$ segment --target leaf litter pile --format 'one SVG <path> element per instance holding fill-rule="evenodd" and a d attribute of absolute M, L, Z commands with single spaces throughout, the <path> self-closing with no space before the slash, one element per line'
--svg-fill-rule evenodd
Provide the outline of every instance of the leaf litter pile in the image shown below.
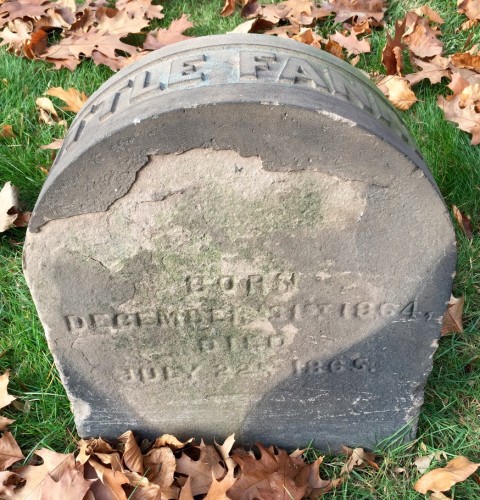
<path fill-rule="evenodd" d="M 234 436 L 230 436 L 223 445 L 179 441 L 174 436 L 164 435 L 151 442 L 137 440 L 130 430 L 111 443 L 101 439 L 79 440 L 76 453 L 64 454 L 40 448 L 26 459 L 8 428 L 14 421 L 0 415 L 0 499 L 163 499 L 287 499 L 318 498 L 343 483 L 354 468 L 379 468 L 380 458 L 360 448 L 344 448 L 344 464 L 337 477 L 322 479 L 319 472 L 323 457 L 312 457 L 309 450 L 297 450 L 290 454 L 274 446 L 266 448 L 259 444 L 252 451 L 234 447 Z M 72 0 L 0 0 L 0 44 L 16 55 L 52 63 L 55 69 L 67 68 L 72 71 L 86 58 L 117 71 L 157 48 L 189 38 L 183 33 L 193 26 L 185 14 L 165 28 L 150 30 L 151 20 L 163 18 L 163 5 L 146 0 L 120 0 L 113 2 L 88 0 L 80 5 Z M 437 102 L 447 118 L 472 136 L 472 145 L 480 145 L 480 48 L 474 45 L 464 52 L 445 55 L 441 29 L 445 21 L 428 4 L 407 13 L 396 25 L 381 53 L 385 75 L 368 74 L 397 109 L 407 110 L 418 101 L 413 89 L 419 82 L 427 80 L 433 85 L 447 79 L 451 94 L 438 96 Z M 233 31 L 243 33 L 262 33 L 296 40 L 332 54 L 356 66 L 362 54 L 371 52 L 370 38 L 373 31 L 383 29 L 386 2 L 379 0 L 334 0 L 319 2 L 308 0 L 288 0 L 282 3 L 262 5 L 256 0 L 226 0 L 220 15 L 229 16 L 239 9 L 246 21 Z M 424 474 L 413 486 L 421 494 L 432 492 L 430 499 L 448 498 L 443 494 L 455 484 L 475 474 L 478 466 L 462 456 L 452 459 L 445 466 L 427 472 L 433 460 L 447 459 L 438 453 L 421 455 L 414 461 L 419 473 Z M 77 113 L 88 98 L 84 93 L 72 88 L 52 87 L 36 100 L 39 123 L 67 127 L 64 112 Z M 21 210 L 16 188 L 7 182 L 0 192 L 0 232 L 27 225 L 30 214 Z M 442 335 L 462 332 L 463 297 L 457 299 L 452 296 L 442 325 Z M 480 27 L 480 0 L 458 0 L 458 12 L 466 17 L 459 30 L 472 31 Z M 469 217 L 453 206 L 452 211 L 461 231 L 469 241 L 475 236 Z M 9 375 L 7 371 L 0 379 L 0 409 L 7 406 L 16 399 L 7 392 Z M 0 128 L 0 141 L 17 137 L 11 125 L 3 124 Z M 59 149 L 63 140 L 57 139 L 43 149 Z M 405 71 L 405 61 L 409 61 L 412 72 Z M 56 105 L 49 97 L 59 99 L 64 104 Z M 38 166 L 47 176 L 49 168 Z"/>

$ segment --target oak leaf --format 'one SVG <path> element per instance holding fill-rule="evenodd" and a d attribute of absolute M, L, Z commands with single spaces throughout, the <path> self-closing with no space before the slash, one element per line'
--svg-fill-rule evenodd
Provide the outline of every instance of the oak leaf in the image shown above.
<path fill-rule="evenodd" d="M 67 125 L 66 121 L 60 118 L 52 102 L 49 98 L 45 97 L 38 97 L 35 102 L 37 108 L 39 112 L 39 116 L 40 122 L 44 123 L 48 125 L 62 125 L 66 127 Z"/>
<path fill-rule="evenodd" d="M 144 49 L 155 50 L 167 45 L 191 38 L 192 37 L 182 34 L 194 25 L 189 19 L 187 15 L 183 14 L 179 19 L 173 20 L 168 28 L 166 29 L 161 28 L 148 34 L 146 39 L 143 45 Z"/>
<path fill-rule="evenodd" d="M 411 89 L 408 80 L 402 77 L 393 75 L 395 76 L 387 76 L 381 79 L 377 84 L 378 87 L 396 108 L 402 110 L 407 110 L 418 100 Z"/>
<path fill-rule="evenodd" d="M 423 476 L 415 483 L 414 488 L 417 491 L 422 494 L 427 494 L 428 491 L 439 492 L 448 491 L 453 485 L 466 479 L 476 471 L 480 464 L 471 463 L 466 457 L 460 456 L 448 462 L 446 467 L 433 470 L 427 473 Z"/>
<path fill-rule="evenodd" d="M 309 473 L 307 487 L 307 497 L 313 500 L 315 500 L 331 490 L 343 482 L 344 478 L 331 479 L 325 480 L 320 477 L 320 466 L 323 461 L 323 457 L 318 457 L 315 461 L 309 465 Z"/>
<path fill-rule="evenodd" d="M 3 471 L 9 467 L 13 464 L 25 458 L 13 436 L 9 431 L 5 431 L 3 435 L 0 439 L 0 471 Z"/>
<path fill-rule="evenodd" d="M 52 142 L 46 145 L 39 146 L 41 147 L 39 148 L 44 150 L 49 149 L 56 150 L 61 148 L 63 144 L 64 140 L 65 139 L 54 139 Z"/>
<path fill-rule="evenodd" d="M 282 20 L 287 20 L 293 25 L 298 26 L 311 26 L 318 17 L 329 15 L 329 11 L 318 9 L 315 2 L 311 0 L 287 0 L 277 4 L 264 5 L 261 12 L 261 16 L 265 19 L 275 24 L 279 23 Z"/>
<path fill-rule="evenodd" d="M 191 483 L 191 477 L 189 476 L 181 489 L 179 496 L 179 500 L 194 500 Z"/>
<path fill-rule="evenodd" d="M 343 446 L 342 448 L 344 452 L 348 458 L 341 471 L 340 475 L 347 475 L 351 473 L 354 468 L 363 468 L 367 466 L 367 465 L 377 469 L 379 468 L 375 461 L 375 454 L 366 451 L 362 448 L 357 448 L 353 449 Z"/>
<path fill-rule="evenodd" d="M 163 489 L 170 487 L 173 483 L 174 479 L 174 475 L 177 466 L 175 457 L 172 451 L 169 447 L 163 447 L 159 448 L 155 448 L 148 452 L 144 457 L 144 465 L 147 470 L 146 475 L 150 482 L 156 484 Z"/>
<path fill-rule="evenodd" d="M 95 480 L 86 480 L 84 477 L 84 468 L 82 464 L 76 463 L 73 454 L 70 454 L 59 466 L 56 470 L 46 475 L 42 488 L 41 500 L 51 500 L 83 498 Z"/>
<path fill-rule="evenodd" d="M 116 500 L 128 500 L 125 491 L 121 486 L 125 484 L 129 484 L 129 480 L 124 473 L 118 471 L 116 472 L 109 468 L 92 459 L 91 458 L 88 462 L 94 469 L 98 477 L 104 486 L 106 487 Z"/>
<path fill-rule="evenodd" d="M 221 12 L 220 13 L 221 16 L 226 17 L 233 15 L 235 11 L 236 4 L 236 0 L 225 0 L 225 2 Z"/>
<path fill-rule="evenodd" d="M 7 429 L 9 425 L 16 421 L 2 416 L 0 416 L 0 431 L 3 431 Z"/>
<path fill-rule="evenodd" d="M 192 443 L 195 438 L 191 438 L 184 442 L 179 441 L 175 436 L 168 434 L 164 434 L 158 438 L 154 441 L 153 446 L 155 448 L 166 446 L 170 447 L 171 449 L 176 450 L 183 448 L 188 444 Z"/>
<path fill-rule="evenodd" d="M 458 124 L 460 129 L 469 133 L 472 135 L 471 145 L 476 145 L 480 144 L 480 83 L 466 86 L 461 92 L 449 100 L 442 96 L 438 96 L 437 103 L 443 110 L 446 119 Z"/>
<path fill-rule="evenodd" d="M 461 212 L 458 206 L 452 205 L 452 211 L 454 216 L 458 223 L 460 228 L 465 235 L 469 240 L 473 240 L 473 230 L 471 221 L 470 217 Z"/>
<path fill-rule="evenodd" d="M 244 4 L 241 11 L 241 17 L 246 19 L 253 18 L 261 14 L 262 7 L 261 6 L 258 2 L 257 0 L 247 0 Z"/>
<path fill-rule="evenodd" d="M 79 91 L 74 88 L 69 88 L 66 90 L 60 87 L 52 87 L 45 92 L 46 95 L 53 96 L 58 98 L 65 102 L 66 106 L 61 107 L 62 110 L 78 113 L 88 99 L 85 93 Z"/>
<path fill-rule="evenodd" d="M 319 48 L 321 48 L 321 42 L 320 44 L 321 37 L 314 32 L 311 28 L 302 28 L 298 34 L 293 36 L 292 38 L 297 41 Z"/>
<path fill-rule="evenodd" d="M 427 4 L 424 5 L 418 8 L 414 9 L 414 12 L 419 16 L 423 16 L 427 17 L 430 21 L 439 24 L 443 24 L 444 22 L 443 18 L 441 17 L 439 13 L 434 10 Z"/>
<path fill-rule="evenodd" d="M 328 4 L 324 6 L 336 14 L 335 21 L 341 23 L 350 19 L 355 18 L 356 22 L 359 23 L 371 18 L 378 22 L 382 21 L 386 10 L 386 2 L 382 0 L 358 0 L 354 1 L 348 0 L 331 0 Z"/>
<path fill-rule="evenodd" d="M 406 18 L 402 21 L 397 21 L 395 27 L 395 31 L 393 39 L 387 32 L 387 42 L 382 52 L 382 62 L 387 71 L 387 75 L 396 75 L 401 76 L 403 67 L 402 52 L 405 46 L 402 41 L 402 38 L 405 32 L 406 26 Z"/>
<path fill-rule="evenodd" d="M 0 474 L 0 498 L 4 499 L 9 498 L 16 496 L 16 492 L 25 485 L 25 480 L 19 476 L 15 473 L 10 471 L 2 471 Z"/>
<path fill-rule="evenodd" d="M 234 467 L 232 467 L 227 470 L 227 474 L 220 480 L 218 480 L 214 477 L 212 478 L 212 482 L 206 496 L 204 500 L 229 500 L 230 497 L 227 496 L 227 492 L 232 486 L 235 483 L 236 479 L 234 476 Z"/>
<path fill-rule="evenodd" d="M 15 187 L 8 181 L 0 192 L 0 217 L 3 217 L 3 212 L 10 213 L 13 207 L 18 207 L 18 196 Z M 0 375 L 0 409 L 7 406 L 17 398 L 9 394 L 7 389 L 9 382 L 9 369 L 4 374 Z M 2 225 L 0 222 L 0 233 L 6 229 L 2 229 Z"/>
<path fill-rule="evenodd" d="M 453 54 L 450 58 L 453 65 L 458 68 L 464 68 L 472 70 L 480 74 L 480 55 L 475 55 L 468 53 L 459 53 Z"/>
<path fill-rule="evenodd" d="M 457 8 L 458 12 L 466 15 L 471 21 L 476 19 L 480 20 L 480 0 L 457 0 Z"/>
<path fill-rule="evenodd" d="M 151 0 L 118 0 L 114 3 L 117 10 L 124 11 L 131 17 L 139 17 L 149 19 L 162 19 L 164 16 L 162 12 L 163 6 L 159 4 L 152 4 Z"/>
<path fill-rule="evenodd" d="M 214 477 L 218 479 L 224 476 L 225 470 L 220 463 L 222 459 L 213 445 L 205 445 L 202 440 L 200 446 L 196 446 L 182 452 L 181 457 L 177 459 L 176 472 L 191 477 L 191 482 L 193 495 L 206 494 L 212 482 L 212 472 Z"/>
<path fill-rule="evenodd" d="M 337 57 L 341 59 L 345 59 L 344 58 L 343 50 L 341 45 L 330 38 L 329 38 L 324 50 Z"/>
<path fill-rule="evenodd" d="M 55 7 L 55 3 L 51 2 L 48 0 L 13 0 L 8 2 L 0 3 L 0 27 L 15 19 L 29 18 L 32 19 L 39 18 L 45 14 L 50 9 Z"/>
<path fill-rule="evenodd" d="M 145 469 L 143 463 L 143 457 L 140 448 L 137 443 L 132 431 L 127 431 L 118 438 L 119 441 L 124 444 L 124 449 L 122 458 L 126 466 L 132 471 L 141 474 L 145 473 Z"/>
<path fill-rule="evenodd" d="M 435 31 L 430 28 L 426 22 L 421 22 L 422 18 L 417 15 L 417 20 L 414 25 L 413 29 L 407 30 L 406 34 L 402 38 L 408 46 L 409 50 L 419 57 L 425 58 L 426 57 L 431 57 L 442 54 L 443 48 L 443 42 L 437 39 Z"/>
<path fill-rule="evenodd" d="M 253 453 L 242 450 L 235 450 L 231 457 L 240 468 L 240 474 L 234 484 L 228 491 L 228 497 L 233 500 L 253 500 L 254 498 L 271 499 L 283 498 L 300 499 L 306 494 L 308 477 L 310 471 L 308 467 L 301 459 L 289 457 L 285 450 L 267 449 L 258 444 L 257 446 L 260 452 L 260 458 L 257 459 Z"/>
<path fill-rule="evenodd" d="M 371 48 L 369 43 L 365 40 L 359 40 L 353 30 L 348 37 L 338 32 L 337 32 L 329 38 L 335 42 L 336 42 L 347 50 L 348 55 L 354 54 L 355 55 L 370 52 Z"/>
<path fill-rule="evenodd" d="M 409 81 L 412 86 L 424 79 L 429 79 L 431 84 L 436 84 L 441 82 L 442 78 L 450 78 L 450 72 L 448 69 L 449 63 L 449 59 L 437 55 L 429 60 L 416 58 L 412 58 L 412 62 L 418 67 L 421 68 L 421 71 L 406 75 L 405 78 Z"/>
<path fill-rule="evenodd" d="M 441 335 L 444 336 L 453 333 L 463 333 L 463 324 L 462 320 L 463 310 L 465 300 L 463 296 L 459 298 L 456 298 L 452 295 L 449 301 L 443 320 L 441 331 Z"/>
<path fill-rule="evenodd" d="M 46 449 L 35 450 L 35 455 L 39 456 L 44 462 L 40 465 L 35 465 L 29 464 L 20 468 L 16 471 L 26 482 L 24 487 L 16 493 L 15 500 L 42 500 L 42 494 L 43 484 L 47 475 L 51 473 L 54 474 L 61 464 L 70 457 L 71 454 L 62 454 Z"/>

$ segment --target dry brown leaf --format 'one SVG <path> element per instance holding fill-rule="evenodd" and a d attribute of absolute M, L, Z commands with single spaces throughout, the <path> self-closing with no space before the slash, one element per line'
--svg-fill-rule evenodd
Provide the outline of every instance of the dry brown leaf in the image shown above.
<path fill-rule="evenodd" d="M 9 425 L 16 421 L 2 416 L 0 416 L 0 431 L 3 431 L 7 429 Z"/>
<path fill-rule="evenodd" d="M 429 60 L 420 59 L 416 58 L 412 58 L 412 61 L 416 66 L 421 68 L 421 71 L 404 76 L 409 81 L 412 86 L 424 79 L 429 79 L 431 84 L 436 84 L 441 82 L 442 78 L 450 78 L 450 73 L 448 69 L 449 59 L 438 55 Z"/>
<path fill-rule="evenodd" d="M 12 138 L 16 137 L 13 131 L 13 129 L 11 125 L 6 124 L 0 126 L 0 138 Z"/>
<path fill-rule="evenodd" d="M 469 133 L 472 135 L 471 145 L 476 145 L 480 144 L 480 83 L 465 86 L 462 91 L 458 94 L 449 99 L 442 96 L 438 96 L 437 103 L 444 111 L 445 119 L 457 123 L 460 129 Z"/>
<path fill-rule="evenodd" d="M 212 481 L 212 471 L 215 478 L 219 479 L 224 476 L 225 470 L 220 463 L 222 459 L 213 445 L 206 445 L 202 442 L 200 446 L 196 446 L 188 449 L 187 452 L 183 451 L 181 457 L 177 459 L 176 472 L 191 477 L 192 488 L 192 492 L 194 496 L 207 493 Z"/>
<path fill-rule="evenodd" d="M 0 439 L 0 471 L 4 471 L 13 464 L 25 458 L 20 449 L 13 436 L 9 431 L 5 431 L 3 435 Z"/>
<path fill-rule="evenodd" d="M 204 500 L 229 500 L 229 497 L 227 496 L 227 492 L 232 486 L 235 483 L 236 479 L 234 476 L 234 467 L 227 470 L 227 474 L 220 480 L 218 480 L 214 477 L 212 478 L 212 482 L 206 496 Z"/>
<path fill-rule="evenodd" d="M 427 4 L 424 5 L 418 8 L 413 11 L 414 12 L 419 16 L 423 16 L 427 17 L 430 21 L 439 24 L 443 24 L 444 22 L 443 18 L 434 10 Z"/>
<path fill-rule="evenodd" d="M 192 482 L 191 477 L 188 477 L 180 492 L 179 499 L 180 500 L 194 500 L 194 498 L 192 493 L 192 489 L 191 482 Z"/>
<path fill-rule="evenodd" d="M 423 19 L 417 16 L 417 20 L 413 29 L 407 30 L 406 34 L 403 37 L 404 42 L 406 43 L 410 51 L 414 53 L 417 56 L 423 58 L 442 54 L 443 49 L 443 42 L 436 38 L 437 33 L 429 27 L 427 23 L 420 21 Z"/>
<path fill-rule="evenodd" d="M 64 140 L 65 139 L 55 139 L 49 144 L 40 146 L 40 149 L 48 149 L 57 150 L 61 148 L 63 144 Z"/>
<path fill-rule="evenodd" d="M 98 477 L 102 483 L 110 492 L 115 500 L 128 500 L 125 491 L 122 487 L 123 484 L 129 484 L 129 480 L 123 473 L 118 471 L 116 472 L 109 468 L 92 459 L 91 458 L 88 462 L 94 469 Z"/>
<path fill-rule="evenodd" d="M 16 189 L 10 182 L 7 182 L 0 192 L 0 232 L 5 230 L 1 221 L 5 213 L 11 212 L 14 207 L 18 210 L 18 197 Z M 7 406 L 17 398 L 9 394 L 7 389 L 9 382 L 9 369 L 4 374 L 0 375 L 0 409 Z M 15 220 L 14 218 L 11 223 Z"/>
<path fill-rule="evenodd" d="M 442 493 L 440 492 L 436 492 L 429 495 L 428 500 L 451 500 L 450 497 L 448 497 Z"/>
<path fill-rule="evenodd" d="M 460 456 L 448 462 L 446 467 L 433 470 L 424 475 L 415 483 L 414 488 L 416 491 L 422 494 L 427 494 L 428 491 L 439 492 L 448 491 L 453 485 L 466 479 L 475 472 L 480 464 L 471 463 L 466 457 Z"/>
<path fill-rule="evenodd" d="M 55 4 L 47 0 L 13 0 L 11 1 L 0 4 L 0 28 L 9 22 L 15 19 L 28 18 L 32 19 L 39 18 L 44 15 L 50 9 L 55 8 Z"/>
<path fill-rule="evenodd" d="M 459 208 L 452 204 L 452 211 L 454 216 L 462 231 L 469 240 L 473 239 L 473 230 L 471 222 L 470 217 L 462 213 Z"/>
<path fill-rule="evenodd" d="M 65 102 L 66 106 L 61 107 L 62 110 L 78 113 L 88 99 L 85 93 L 81 92 L 74 88 L 69 88 L 66 90 L 60 87 L 52 87 L 46 91 L 45 95 L 53 96 L 58 98 Z"/>
<path fill-rule="evenodd" d="M 167 45 L 191 38 L 192 37 L 182 34 L 194 25 L 189 19 L 187 15 L 183 14 L 179 19 L 173 20 L 168 29 L 159 29 L 148 34 L 146 39 L 143 45 L 144 49 L 155 50 Z"/>
<path fill-rule="evenodd" d="M 365 40 L 359 40 L 353 31 L 348 37 L 338 32 L 334 33 L 336 34 L 330 36 L 330 39 L 337 43 L 343 47 L 347 50 L 348 55 L 354 54 L 355 55 L 363 53 L 368 53 L 371 49 L 370 44 Z"/>
<path fill-rule="evenodd" d="M 416 467 L 420 474 L 423 474 L 428 470 L 435 455 L 434 453 L 424 456 L 420 456 L 415 459 L 414 462 L 415 467 Z"/>
<path fill-rule="evenodd" d="M 129 17 L 135 17 L 147 19 L 162 19 L 164 16 L 162 12 L 163 10 L 163 6 L 157 3 L 153 5 L 151 0 L 117 0 L 114 7 L 120 11 L 125 11 Z"/>
<path fill-rule="evenodd" d="M 475 55 L 468 53 L 459 53 L 453 54 L 450 58 L 453 65 L 458 68 L 463 68 L 470 69 L 476 72 L 480 73 L 480 55 Z"/>
<path fill-rule="evenodd" d="M 324 50 L 341 59 L 345 59 L 344 58 L 343 50 L 341 45 L 330 38 L 329 38 Z"/>
<path fill-rule="evenodd" d="M 467 31 L 475 27 L 479 24 L 480 20 L 478 19 L 469 19 L 462 24 L 460 28 L 461 31 Z"/>
<path fill-rule="evenodd" d="M 386 76 L 380 80 L 377 84 L 378 87 L 396 108 L 402 110 L 407 110 L 418 100 L 411 89 L 408 80 L 399 76 Z"/>
<path fill-rule="evenodd" d="M 183 448 L 188 444 L 192 443 L 194 438 L 190 438 L 190 439 L 184 442 L 179 441 L 175 436 L 169 434 L 165 434 L 158 438 L 157 438 L 153 444 L 153 447 L 156 448 L 160 447 L 167 446 L 174 450 L 177 450 Z"/>
<path fill-rule="evenodd" d="M 236 0 L 225 0 L 225 2 L 221 12 L 220 13 L 221 16 L 226 17 L 233 15 L 235 11 L 236 4 Z"/>
<path fill-rule="evenodd" d="M 35 102 L 37 108 L 39 112 L 39 118 L 41 122 L 50 125 L 61 125 L 66 127 L 67 125 L 65 120 L 61 119 L 56 111 L 52 102 L 49 98 L 45 97 L 38 97 Z"/>
<path fill-rule="evenodd" d="M 14 226 L 20 212 L 19 209 L 19 201 L 16 187 L 9 182 L 7 182 L 0 192 L 0 233 L 5 231 Z M 8 382 L 9 373 L 8 371 L 0 377 L 0 401 L 1 407 L 6 406 L 16 399 L 16 398 L 8 394 L 6 389 Z"/>
<path fill-rule="evenodd" d="M 298 34 L 293 36 L 293 39 L 302 43 L 313 46 L 317 48 L 321 48 L 321 42 L 320 44 L 321 37 L 314 32 L 311 28 L 302 28 Z"/>
<path fill-rule="evenodd" d="M 143 457 L 140 448 L 137 443 L 132 431 L 127 431 L 118 438 L 119 441 L 124 444 L 123 461 L 128 468 L 133 472 L 140 474 L 144 474 L 145 470 L 143 463 Z"/>
<path fill-rule="evenodd" d="M 215 442 L 215 446 L 222 460 L 225 461 L 230 457 L 230 455 L 233 445 L 235 441 L 235 434 L 232 434 L 226 438 L 223 444 L 224 445 L 219 445 L 219 444 Z"/>
<path fill-rule="evenodd" d="M 42 490 L 45 477 L 50 473 L 54 474 L 61 464 L 70 457 L 71 454 L 65 454 L 57 453 L 47 449 L 35 450 L 35 455 L 40 456 L 44 463 L 40 465 L 26 465 L 17 470 L 17 472 L 26 482 L 25 486 L 16 493 L 15 500 L 42 500 Z"/>
<path fill-rule="evenodd" d="M 76 463 L 72 452 L 57 468 L 57 469 L 50 473 L 46 474 L 42 487 L 41 500 L 51 500 L 83 498 L 95 480 L 86 480 L 84 477 L 84 468 L 82 464 Z"/>
<path fill-rule="evenodd" d="M 0 474 L 0 497 L 2 500 L 14 497 L 17 491 L 25 485 L 25 480 L 19 476 L 15 473 L 10 471 L 2 471 Z"/>
<path fill-rule="evenodd" d="M 310 468 L 300 459 L 291 457 L 283 450 L 267 449 L 260 445 L 256 445 L 260 451 L 260 456 L 258 460 L 251 452 L 249 453 L 244 450 L 235 450 L 231 457 L 240 468 L 240 474 L 234 484 L 228 491 L 228 497 L 232 500 L 242 500 L 248 498 L 288 498 L 295 500 L 303 498 L 307 490 Z"/>
<path fill-rule="evenodd" d="M 464 303 L 465 300 L 463 296 L 459 298 L 456 298 L 452 295 L 449 301 L 444 317 L 441 331 L 441 335 L 443 336 L 454 333 L 463 333 L 463 324 L 462 319 Z"/>
<path fill-rule="evenodd" d="M 336 14 L 335 21 L 341 23 L 350 19 L 355 18 L 357 23 L 360 23 L 371 18 L 378 22 L 382 21 L 386 7 L 386 2 L 382 0 L 358 0 L 354 1 L 348 0 L 332 0 L 323 8 L 327 8 Z"/>
<path fill-rule="evenodd" d="M 161 489 L 165 489 L 169 487 L 173 484 L 175 471 L 177 466 L 175 457 L 172 451 L 169 447 L 163 447 L 159 448 L 155 448 L 148 452 L 144 457 L 144 465 L 147 470 L 146 476 L 150 482 L 158 485 Z"/>
<path fill-rule="evenodd" d="M 320 466 L 323 461 L 323 457 L 319 457 L 317 460 L 309 465 L 309 471 L 307 491 L 307 498 L 314 500 L 316 500 L 323 495 L 327 493 L 337 486 L 343 482 L 343 478 L 336 479 L 330 480 L 323 480 L 320 476 Z"/>
<path fill-rule="evenodd" d="M 241 12 L 241 17 L 249 19 L 249 18 L 253 18 L 261 14 L 262 7 L 261 6 L 258 2 L 257 0 L 245 0 Z"/>
<path fill-rule="evenodd" d="M 348 475 L 355 468 L 362 468 L 368 465 L 374 468 L 378 469 L 379 467 L 375 460 L 375 454 L 366 451 L 362 448 L 357 448 L 353 449 L 343 446 L 342 448 L 344 452 L 348 458 L 341 471 L 340 475 Z"/>
<path fill-rule="evenodd" d="M 471 20 L 480 20 L 480 0 L 457 0 L 457 8 L 458 12 L 464 14 Z"/>
<path fill-rule="evenodd" d="M 406 24 L 406 18 L 402 21 L 396 21 L 394 39 L 387 32 L 387 42 L 382 52 L 382 62 L 387 71 L 387 75 L 396 75 L 401 76 L 403 67 L 402 52 L 405 46 L 402 41 L 402 38 L 405 32 Z"/>
<path fill-rule="evenodd" d="M 311 0 L 286 0 L 286 1 L 276 4 L 265 5 L 262 7 L 261 16 L 265 19 L 275 24 L 279 23 L 282 20 L 287 20 L 293 25 L 298 27 L 303 26 L 311 26 L 317 18 L 327 16 L 329 12 L 323 9 L 318 9 L 315 2 Z"/>

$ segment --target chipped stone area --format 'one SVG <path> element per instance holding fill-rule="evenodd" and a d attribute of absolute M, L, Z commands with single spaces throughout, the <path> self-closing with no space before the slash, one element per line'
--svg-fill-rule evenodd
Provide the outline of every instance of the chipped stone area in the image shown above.
<path fill-rule="evenodd" d="M 80 435 L 114 434 L 133 421 L 146 436 L 159 432 L 220 436 L 236 431 L 244 441 L 262 439 L 283 444 L 273 436 L 282 432 L 283 423 L 299 411 L 319 429 L 324 423 L 336 442 L 335 432 L 354 415 L 364 424 L 371 415 L 395 414 L 396 424 L 415 412 L 419 401 L 410 400 L 410 383 L 402 385 L 407 370 L 398 365 L 398 351 L 410 352 L 403 344 L 424 336 L 412 357 L 423 355 L 430 364 L 431 343 L 438 333 L 445 300 L 430 291 L 451 235 L 441 199 L 434 194 L 430 182 L 406 162 L 368 183 L 359 164 L 359 176 L 344 179 L 329 173 L 313 161 L 303 170 L 282 171 L 266 170 L 260 157 L 243 157 L 235 151 L 201 148 L 178 154 L 152 155 L 127 193 L 104 211 L 48 221 L 38 233 L 27 233 L 25 272 L 52 349 L 73 404 Z M 297 436 L 294 431 L 288 440 L 306 439 L 305 426 L 299 419 Z M 425 219 L 425 199 L 437 220 Z M 352 426 L 352 436 L 363 432 Z"/>

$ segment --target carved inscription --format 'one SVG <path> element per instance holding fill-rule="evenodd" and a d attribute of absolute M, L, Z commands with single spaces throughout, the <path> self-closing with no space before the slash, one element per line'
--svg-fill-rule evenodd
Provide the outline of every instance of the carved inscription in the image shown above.
<path fill-rule="evenodd" d="M 90 331 L 94 333 L 114 333 L 124 331 L 132 331 L 141 327 L 150 326 L 179 329 L 189 327 L 200 330 L 204 330 L 217 325 L 225 325 L 242 326 L 249 325 L 253 319 L 264 318 L 270 321 L 287 322 L 294 324 L 300 321 L 311 319 L 319 320 L 327 318 L 332 318 L 340 320 L 370 321 L 380 318 L 389 318 L 393 321 L 441 321 L 443 315 L 430 312 L 418 311 L 415 301 L 403 306 L 397 304 L 365 302 L 332 304 L 312 301 L 289 304 L 260 305 L 256 308 L 239 305 L 231 305 L 215 308 L 209 307 L 181 308 L 165 307 L 154 310 L 126 313 L 95 313 L 84 316 L 68 315 L 64 317 L 67 330 L 74 333 L 80 333 Z"/>
<path fill-rule="evenodd" d="M 230 52 L 212 50 L 200 56 L 190 56 L 182 57 L 149 67 L 131 79 L 125 80 L 105 102 L 101 97 L 80 113 L 74 125 L 75 129 L 65 149 L 70 150 L 80 138 L 87 125 L 92 125 L 95 117 L 101 124 L 118 112 L 141 100 L 161 95 L 169 90 L 198 85 L 219 85 L 227 83 L 244 83 L 262 81 L 291 86 L 300 86 L 340 97 L 357 108 L 368 112 L 396 132 L 407 143 L 410 139 L 403 133 L 397 131 L 403 129 L 387 105 L 367 92 L 361 83 L 339 68 L 322 66 L 318 68 L 303 58 L 295 56 L 292 50 L 292 56 L 278 55 L 270 51 L 250 50 L 239 51 L 237 60 Z M 396 127 L 392 127 L 392 120 L 396 121 Z"/>
<path fill-rule="evenodd" d="M 293 360 L 293 373 L 297 375 L 302 374 L 314 375 L 335 374 L 344 372 L 367 373 L 375 373 L 377 369 L 373 360 L 361 357 L 348 358 L 348 357 L 343 356 L 325 362 L 320 360 L 310 360 L 305 363 L 301 363 L 298 359 Z"/>

